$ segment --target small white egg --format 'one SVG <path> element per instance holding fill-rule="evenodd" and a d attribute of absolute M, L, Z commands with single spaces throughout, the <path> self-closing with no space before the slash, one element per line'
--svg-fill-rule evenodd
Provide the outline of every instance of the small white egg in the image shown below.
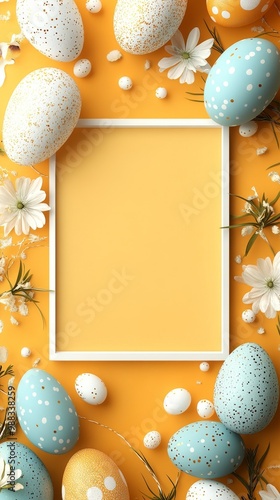
<path fill-rule="evenodd" d="M 167 94 L 167 92 L 166 88 L 162 87 L 158 87 L 155 92 L 155 96 L 160 99 L 162 99 L 166 98 Z"/>
<path fill-rule="evenodd" d="M 187 410 L 191 403 L 191 397 L 190 392 L 183 388 L 177 388 L 172 390 L 165 396 L 164 401 L 164 408 L 166 412 L 173 415 L 177 415 L 182 413 Z"/>
<path fill-rule="evenodd" d="M 208 362 L 202 362 L 200 365 L 200 369 L 202 372 L 206 372 L 209 371 L 210 366 Z"/>
<path fill-rule="evenodd" d="M 99 13 L 102 8 L 102 2 L 99 0 L 87 0 L 86 3 L 86 8 L 89 12 L 94 13 Z"/>
<path fill-rule="evenodd" d="M 158 447 L 160 445 L 161 441 L 161 434 L 157 431 L 150 431 L 144 436 L 143 441 L 144 446 L 149 449 L 154 449 Z"/>
<path fill-rule="evenodd" d="M 29 357 L 31 354 L 31 350 L 27 347 L 23 347 L 21 350 L 21 356 L 24 357 Z"/>
<path fill-rule="evenodd" d="M 107 389 L 105 383 L 97 376 L 93 374 L 89 373 L 83 373 L 78 376 L 75 381 L 75 388 L 78 395 L 87 403 L 93 405 L 98 405 L 104 402 L 107 396 Z"/>
<path fill-rule="evenodd" d="M 246 123 L 240 125 L 239 130 L 240 135 L 244 137 L 250 137 L 254 135 L 257 131 L 258 129 L 258 124 L 254 121 L 250 121 Z"/>
<path fill-rule="evenodd" d="M 255 317 L 256 317 L 254 312 L 250 309 L 247 309 L 242 312 L 242 320 L 247 323 L 251 323 L 255 321 Z"/>
<path fill-rule="evenodd" d="M 123 90 L 129 90 L 131 89 L 133 84 L 131 78 L 127 76 L 124 76 L 120 78 L 118 84 L 119 82 L 119 87 Z"/>
<path fill-rule="evenodd" d="M 87 76 L 88 76 L 91 71 L 91 62 L 87 59 L 81 59 L 77 61 L 76 62 L 74 66 L 73 71 L 73 72 L 76 77 L 83 78 Z"/>
<path fill-rule="evenodd" d="M 212 402 L 206 399 L 201 399 L 197 404 L 197 411 L 198 415 L 202 418 L 210 418 L 214 413 L 214 406 Z"/>

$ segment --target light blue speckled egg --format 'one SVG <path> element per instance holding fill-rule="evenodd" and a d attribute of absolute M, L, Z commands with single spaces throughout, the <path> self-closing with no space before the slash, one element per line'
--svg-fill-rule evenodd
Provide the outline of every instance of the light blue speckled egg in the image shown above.
<path fill-rule="evenodd" d="M 79 422 L 77 413 L 70 397 L 60 383 L 50 374 L 43 370 L 32 368 L 24 374 L 19 383 L 16 394 L 16 407 L 19 423 L 23 431 L 31 442 L 40 449 L 52 454 L 64 454 L 73 448 L 79 437 Z"/>
<path fill-rule="evenodd" d="M 206 111 L 213 120 L 222 126 L 237 126 L 250 121 L 260 114 L 274 98 L 280 86 L 280 59 L 277 47 L 270 41 L 255 37 L 241 40 L 232 45 L 222 53 L 210 71 L 205 84 L 204 93 L 204 100 Z"/>
<path fill-rule="evenodd" d="M 22 477 L 15 481 L 17 483 L 21 483 L 25 488 L 16 492 L 8 489 L 1 490 L 1 500 L 53 500 L 54 496 L 52 482 L 46 467 L 36 454 L 26 446 L 16 441 L 7 441 L 0 444 L 0 455 L 5 461 L 5 462 L 10 464 L 10 474 L 11 486 L 13 486 L 13 470 L 18 469 L 22 470 Z"/>
<path fill-rule="evenodd" d="M 242 434 L 250 434 L 258 432 L 265 428 L 270 422 L 274 416 L 278 406 L 279 396 L 279 386 L 276 371 L 272 362 L 266 351 L 260 345 L 253 343 L 245 343 L 236 348 L 226 359 L 221 367 L 216 379 L 214 390 L 214 405 L 216 413 L 225 426 L 235 432 Z"/>
<path fill-rule="evenodd" d="M 169 457 L 177 468 L 192 476 L 211 479 L 221 477 L 230 474 L 238 468 L 244 459 L 245 453 L 245 447 L 242 438 L 237 434 L 226 428 L 221 422 L 209 421 L 197 421 L 180 429 L 170 438 L 167 449 Z"/>

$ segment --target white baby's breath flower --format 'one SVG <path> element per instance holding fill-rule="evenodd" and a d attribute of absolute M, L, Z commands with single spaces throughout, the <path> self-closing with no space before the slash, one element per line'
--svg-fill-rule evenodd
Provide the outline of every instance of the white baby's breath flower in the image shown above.
<path fill-rule="evenodd" d="M 169 79 L 179 79 L 180 83 L 192 84 L 195 79 L 194 75 L 197 71 L 205 73 L 209 73 L 210 67 L 206 60 L 210 55 L 214 40 L 213 38 L 207 40 L 197 45 L 200 35 L 200 31 L 198 27 L 194 27 L 191 31 L 185 43 L 182 33 L 178 30 L 171 39 L 171 45 L 164 46 L 166 51 L 172 57 L 166 57 L 160 60 L 158 64 L 160 73 L 169 68 L 167 75 Z"/>
<path fill-rule="evenodd" d="M 243 237 L 251 234 L 254 228 L 252 227 L 254 226 L 249 225 L 248 226 L 244 226 L 241 230 L 241 234 Z"/>
<path fill-rule="evenodd" d="M 19 324 L 18 320 L 13 316 L 11 314 L 10 319 L 10 321 L 12 325 L 18 326 Z"/>
<path fill-rule="evenodd" d="M 261 335 L 265 333 L 265 329 L 263 327 L 259 327 L 257 331 L 257 333 Z"/>
<path fill-rule="evenodd" d="M 1 249 L 9 247 L 12 245 L 12 237 L 8 237 L 10 238 L 0 239 L 0 247 Z"/>
<path fill-rule="evenodd" d="M 237 255 L 235 258 L 235 262 L 238 264 L 241 264 L 242 260 L 242 259 L 241 255 Z"/>
<path fill-rule="evenodd" d="M 278 234 L 280 233 L 280 229 L 279 226 L 275 225 L 274 224 L 271 228 L 273 234 L 279 235 Z"/>
<path fill-rule="evenodd" d="M 239 282 L 244 283 L 252 287 L 251 291 L 247 293 L 243 296 L 243 303 L 248 304 L 252 304 L 252 311 L 256 314 L 260 311 L 264 313 L 267 318 L 275 318 L 278 311 L 280 311 L 280 251 L 275 256 L 272 263 L 269 257 L 265 259 L 259 258 L 257 261 L 257 265 L 251 265 L 243 266 L 243 270 L 242 275 L 234 278 Z"/>
<path fill-rule="evenodd" d="M 280 183 L 280 174 L 278 172 L 274 171 L 273 171 L 268 174 L 268 175 L 272 181 L 273 182 L 275 182 Z"/>
<path fill-rule="evenodd" d="M 23 316 L 27 316 L 29 312 L 27 304 L 24 302 L 22 302 L 19 306 L 18 311 L 19 309 L 19 313 Z"/>
<path fill-rule="evenodd" d="M 2 186 L 0 186 L 0 225 L 4 227 L 4 236 L 8 235 L 13 228 L 17 235 L 29 233 L 30 227 L 34 230 L 43 227 L 46 221 L 43 212 L 51 209 L 46 203 L 42 203 L 46 197 L 46 193 L 41 189 L 42 185 L 42 177 L 32 180 L 30 178 L 20 177 L 15 180 L 15 187 L 9 179 L 5 180 Z"/>
<path fill-rule="evenodd" d="M 8 349 L 4 346 L 0 346 L 0 363 L 6 363 L 6 362 L 8 358 Z"/>

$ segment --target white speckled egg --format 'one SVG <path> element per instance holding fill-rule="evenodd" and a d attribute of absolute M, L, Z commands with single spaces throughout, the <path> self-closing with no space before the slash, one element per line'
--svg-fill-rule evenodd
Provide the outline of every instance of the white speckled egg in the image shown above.
<path fill-rule="evenodd" d="M 83 47 L 84 39 L 84 30 L 81 16 L 74 0 L 61 1 L 55 0 L 17 0 L 16 5 L 16 12 L 18 23 L 23 34 L 30 43 L 40 52 L 51 59 L 63 62 L 71 61 L 78 57 Z"/>
<path fill-rule="evenodd" d="M 79 78 L 83 78 L 87 76 L 88 76 L 91 71 L 91 62 L 87 59 L 81 59 L 77 61 L 76 62 L 73 69 L 73 71 L 74 75 Z"/>
<path fill-rule="evenodd" d="M 202 362 L 199 367 L 202 372 L 206 372 L 209 371 L 210 366 L 208 362 Z"/>
<path fill-rule="evenodd" d="M 167 393 L 164 399 L 163 405 L 166 412 L 173 415 L 177 415 L 182 413 L 187 410 L 191 403 L 191 397 L 190 392 L 183 388 L 176 388 Z"/>
<path fill-rule="evenodd" d="M 76 378 L 75 383 L 75 388 L 78 395 L 87 403 L 93 405 L 98 405 L 104 402 L 107 396 L 107 389 L 105 383 L 97 376 L 93 374 L 89 373 L 83 373 Z"/>
<path fill-rule="evenodd" d="M 73 448 L 77 441 L 79 436 L 79 422 L 77 413 L 70 397 L 60 383 L 50 374 L 43 370 L 32 368 L 24 374 L 19 383 L 16 394 L 16 409 L 20 426 L 27 437 L 33 444 L 42 450 L 52 454 L 64 454 Z"/>
<path fill-rule="evenodd" d="M 158 447 L 160 445 L 161 441 L 161 434 L 157 431 L 149 431 L 144 437 L 143 442 L 145 447 L 149 449 L 154 449 Z"/>
<path fill-rule="evenodd" d="M 89 12 L 93 13 L 97 13 L 101 11 L 102 7 L 102 3 L 101 0 L 87 0 L 86 3 L 86 8 Z"/>
<path fill-rule="evenodd" d="M 257 131 L 258 129 L 258 125 L 256 121 L 251 121 L 240 125 L 239 130 L 240 135 L 243 137 L 250 137 L 254 135 Z"/>
<path fill-rule="evenodd" d="M 166 98 L 168 93 L 166 88 L 162 87 L 158 87 L 155 92 L 155 95 L 158 99 L 162 99 Z"/>
<path fill-rule="evenodd" d="M 127 76 L 124 76 L 120 78 L 118 82 L 119 86 L 122 90 L 130 90 L 132 88 L 133 84 L 133 83 L 131 78 Z"/>
<path fill-rule="evenodd" d="M 201 399 L 197 404 L 197 411 L 198 415 L 202 418 L 210 418 L 214 413 L 214 406 L 212 402 L 206 399 Z"/>
<path fill-rule="evenodd" d="M 6 489 L 1 489 L 1 500 L 12 500 L 10 499 L 19 500 L 53 500 L 54 496 L 52 481 L 48 472 L 45 466 L 38 456 L 30 449 L 26 446 L 16 441 L 7 441 L 0 444 L 0 456 L 4 459 L 6 463 L 10 463 L 11 468 L 10 473 L 10 479 L 12 482 L 13 470 L 18 469 L 22 470 L 22 476 L 15 482 L 22 484 L 25 488 L 17 492 L 17 494 Z"/>
<path fill-rule="evenodd" d="M 212 67 L 206 81 L 204 91 L 204 101 L 207 112 L 214 121 L 223 126 L 236 126 L 251 121 L 261 113 L 275 97 L 280 85 L 280 60 L 278 48 L 271 41 L 256 37 L 238 41 L 223 52 Z"/>
<path fill-rule="evenodd" d="M 170 40 L 177 30 L 182 22 L 187 8 L 187 0 L 149 0 L 148 2 L 145 0 L 118 0 L 115 7 L 113 24 L 115 37 L 122 49 L 129 53 L 136 54 L 146 54 L 157 50 Z"/>
<path fill-rule="evenodd" d="M 250 24 L 262 18 L 273 4 L 275 0 L 241 0 L 233 2 L 229 0 L 206 0 L 206 4 L 208 12 L 212 20 L 221 26 L 230 27 L 239 27 Z"/>
<path fill-rule="evenodd" d="M 205 480 L 199 480 L 194 483 L 190 488 L 187 493 L 186 500 L 213 500 L 217 499 L 228 500 L 239 500 L 239 497 L 235 493 L 222 483 L 217 481 L 204 479 Z"/>
<path fill-rule="evenodd" d="M 215 382 L 214 391 L 214 404 L 215 410 L 220 420 L 230 429 L 235 432 L 243 434 L 250 434 L 259 432 L 267 426 L 274 416 L 278 406 L 279 394 L 279 389 L 277 375 L 273 364 L 269 356 L 263 348 L 257 344 L 253 343 L 245 343 L 236 348 L 226 359 L 221 367 Z"/>
<path fill-rule="evenodd" d="M 242 312 L 242 320 L 247 323 L 251 323 L 255 321 L 256 316 L 254 312 L 250 309 L 247 309 Z"/>
<path fill-rule="evenodd" d="M 78 88 L 72 77 L 62 70 L 54 68 L 40 68 L 30 73 L 22 79 L 13 92 L 6 108 L 3 124 L 3 143 L 6 154 L 13 162 L 23 165 L 35 165 L 51 157 L 66 141 L 75 127 L 79 118 L 81 107 L 81 96 Z"/>
<path fill-rule="evenodd" d="M 178 430 L 170 439 L 168 445 L 168 456 L 177 468 L 190 475 L 201 478 L 218 478 L 230 474 L 240 466 L 245 456 L 245 447 L 241 437 L 224 426 L 221 422 L 207 421 L 199 421 L 188 425 Z"/>
<path fill-rule="evenodd" d="M 112 459 L 104 453 L 98 450 L 87 448 L 79 451 L 72 456 L 68 462 L 64 471 L 62 482 L 62 500 L 83 500 L 87 499 L 98 500 L 129 500 L 129 494 L 126 481 L 121 471 Z"/>

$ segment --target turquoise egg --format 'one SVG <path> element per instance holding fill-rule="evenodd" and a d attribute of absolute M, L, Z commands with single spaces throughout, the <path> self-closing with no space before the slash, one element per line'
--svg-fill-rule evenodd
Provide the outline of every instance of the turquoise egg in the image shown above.
<path fill-rule="evenodd" d="M 279 399 L 279 387 L 277 374 L 271 359 L 267 353 L 260 345 L 253 343 L 245 343 L 236 348 L 226 359 L 220 369 L 217 376 L 214 388 L 214 405 L 216 413 L 223 424 L 230 429 L 235 432 L 243 434 L 249 434 L 256 433 L 264 429 L 271 421 L 277 411 Z"/>
<path fill-rule="evenodd" d="M 16 483 L 21 483 L 25 488 L 16 492 L 8 489 L 1 490 L 1 500 L 53 500 L 54 496 L 52 482 L 48 472 L 45 466 L 36 454 L 26 446 L 16 441 L 7 441 L 0 444 L 0 455 L 5 461 L 5 462 L 10 464 L 10 483 L 13 487 L 13 470 L 20 469 L 22 472 L 22 477 L 16 480 Z"/>
<path fill-rule="evenodd" d="M 77 413 L 70 397 L 60 383 L 50 374 L 43 370 L 32 368 L 24 374 L 19 383 L 16 393 L 16 410 L 20 426 L 27 437 L 34 445 L 40 449 L 52 454 L 62 454 L 66 453 L 73 448 L 79 437 L 79 422 Z"/>
<path fill-rule="evenodd" d="M 186 473 L 192 476 L 210 479 L 221 477 L 230 474 L 240 466 L 245 456 L 245 447 L 242 438 L 237 434 L 226 428 L 221 422 L 209 421 L 197 421 L 178 430 L 170 439 L 168 445 L 168 456 L 177 468 Z"/>
<path fill-rule="evenodd" d="M 238 126 L 252 120 L 262 112 L 274 98 L 280 86 L 280 60 L 278 48 L 271 42 L 265 39 L 256 37 L 241 40 L 232 45 L 221 54 L 209 72 L 204 89 L 204 102 L 207 113 L 217 123 L 224 126 Z"/>

